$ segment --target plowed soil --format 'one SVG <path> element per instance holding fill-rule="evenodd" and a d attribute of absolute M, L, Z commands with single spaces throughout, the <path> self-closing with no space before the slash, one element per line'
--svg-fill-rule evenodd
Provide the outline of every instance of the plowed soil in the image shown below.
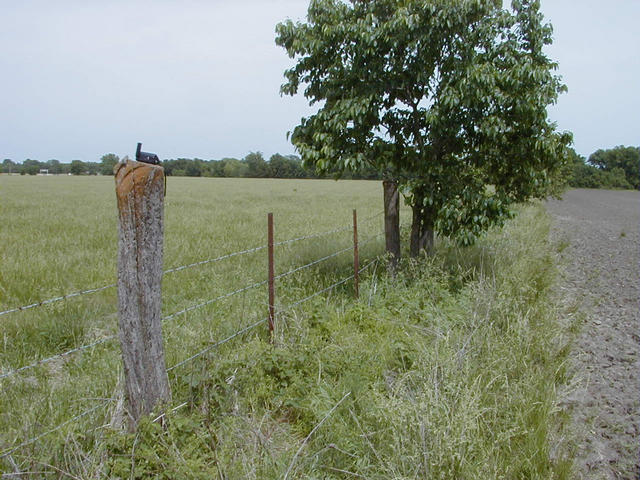
<path fill-rule="evenodd" d="M 576 303 L 582 325 L 572 352 L 572 360 L 577 382 L 566 395 L 565 406 L 572 413 L 573 425 L 578 441 L 576 460 L 578 478 L 591 479 L 640 479 L 640 317 L 639 310 L 640 288 L 640 191 L 580 190 L 567 191 L 562 201 L 548 201 L 547 207 L 554 220 L 553 235 L 560 241 L 568 241 L 565 251 L 563 296 L 567 301 Z"/>

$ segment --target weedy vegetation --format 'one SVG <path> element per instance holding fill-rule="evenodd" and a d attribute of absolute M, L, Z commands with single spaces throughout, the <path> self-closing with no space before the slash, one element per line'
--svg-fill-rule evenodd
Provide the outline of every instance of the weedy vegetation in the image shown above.
<path fill-rule="evenodd" d="M 265 327 L 256 329 L 170 372 L 173 401 L 131 433 L 126 430 L 117 339 L 0 380 L 0 455 L 94 407 L 96 409 L 0 459 L 0 469 L 19 478 L 222 478 L 517 479 L 572 479 L 571 446 L 555 390 L 569 381 L 566 359 L 573 332 L 558 321 L 556 247 L 548 239 L 549 220 L 540 204 L 521 206 L 517 216 L 501 229 L 492 231 L 473 247 L 460 248 L 441 239 L 434 257 L 403 261 L 396 277 L 388 276 L 382 260 L 364 273 L 360 300 L 354 300 L 350 281 L 293 309 L 286 306 L 352 273 L 349 253 L 284 279 L 277 285 L 278 313 L 275 343 L 270 345 Z M 3 227 L 0 231 L 2 267 L 0 310 L 71 291 L 115 281 L 116 217 L 113 179 L 0 177 Z M 274 211 L 277 241 L 350 225 L 352 207 L 362 220 L 381 211 L 381 186 L 376 182 L 169 178 L 166 206 L 165 266 L 169 268 L 264 244 L 267 211 Z M 116 332 L 115 289 L 0 317 L 0 373 Z M 266 288 L 260 287 L 166 321 L 163 328 L 168 367 L 210 344 L 266 315 Z M 166 275 L 163 281 L 164 312 L 168 314 L 265 278 L 267 252 L 263 251 Z M 349 246 L 352 233 L 348 230 L 276 249 L 279 273 Z M 358 225 L 363 240 L 382 232 L 381 216 Z M 363 247 L 365 261 L 381 254 L 384 243 L 381 238 Z"/>

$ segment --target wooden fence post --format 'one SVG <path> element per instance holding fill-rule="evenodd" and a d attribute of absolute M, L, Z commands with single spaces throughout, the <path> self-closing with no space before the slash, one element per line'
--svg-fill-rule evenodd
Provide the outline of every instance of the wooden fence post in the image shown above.
<path fill-rule="evenodd" d="M 353 232 L 354 254 L 354 284 L 355 298 L 358 299 L 359 297 L 359 260 L 358 243 L 357 220 L 357 212 L 355 208 L 353 211 Z"/>
<path fill-rule="evenodd" d="M 273 222 L 273 214 L 268 212 L 268 276 L 269 312 L 269 318 L 268 322 L 270 341 L 273 342 L 274 332 L 275 310 L 275 296 L 274 273 L 274 245 Z"/>
<path fill-rule="evenodd" d="M 169 401 L 171 396 L 166 369 L 161 324 L 161 288 L 163 257 L 163 228 L 164 172 L 162 167 L 126 159 L 124 163 L 118 163 L 114 168 L 119 219 L 118 272 L 118 300 L 119 334 L 123 357 L 127 404 L 130 417 L 130 428 L 134 430 L 141 416 L 151 413 L 158 403 Z"/>
<path fill-rule="evenodd" d="M 390 267 L 391 271 L 394 275 L 400 258 L 400 239 L 399 216 L 399 195 L 397 181 L 388 179 L 383 181 L 384 199 L 385 230 L 386 250 L 391 256 L 390 261 Z"/>

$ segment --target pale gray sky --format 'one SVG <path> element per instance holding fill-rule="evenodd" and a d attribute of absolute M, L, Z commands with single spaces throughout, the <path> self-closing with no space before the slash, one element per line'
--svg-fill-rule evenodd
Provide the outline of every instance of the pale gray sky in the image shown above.
<path fill-rule="evenodd" d="M 0 157 L 22 162 L 25 158 L 96 161 L 107 152 L 133 155 L 137 141 L 142 141 L 146 150 L 158 153 L 161 158 L 196 157 L 215 160 L 226 156 L 242 157 L 250 151 L 262 150 L 267 158 L 274 153 L 295 153 L 285 136 L 310 110 L 304 97 L 279 97 L 284 70 L 293 64 L 282 49 L 274 45 L 275 24 L 287 18 L 304 19 L 308 0 L 130 0 L 94 1 L 82 0 L 0 0 Z M 640 37 L 637 26 L 640 15 L 640 0 L 581 0 L 542 0 L 542 10 L 555 27 L 555 43 L 548 52 L 558 62 L 569 91 L 550 112 L 560 129 L 574 131 L 576 150 L 585 156 L 598 148 L 639 144 L 638 113 L 640 106 L 638 90 Z"/>

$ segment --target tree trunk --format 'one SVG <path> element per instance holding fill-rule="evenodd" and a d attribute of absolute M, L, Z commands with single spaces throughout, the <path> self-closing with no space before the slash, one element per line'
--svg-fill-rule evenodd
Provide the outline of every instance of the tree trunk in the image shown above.
<path fill-rule="evenodd" d="M 399 215 L 399 194 L 397 181 L 393 180 L 383 180 L 384 200 L 385 230 L 386 250 L 390 255 L 390 270 L 395 273 L 400 257 L 400 238 Z"/>
<path fill-rule="evenodd" d="M 434 216 L 431 209 L 423 206 L 424 196 L 418 193 L 414 195 L 414 204 L 412 207 L 412 223 L 410 239 L 410 257 L 417 257 L 423 249 L 429 255 L 433 254 L 434 240 Z"/>
<path fill-rule="evenodd" d="M 161 326 L 161 289 L 163 254 L 163 226 L 164 172 L 162 167 L 128 160 L 115 166 L 116 191 L 119 214 L 118 289 L 119 334 L 122 350 L 126 388 L 126 398 L 131 421 L 130 426 L 133 431 L 141 416 L 151 413 L 158 403 L 170 401 L 170 391 L 166 369 Z"/>

